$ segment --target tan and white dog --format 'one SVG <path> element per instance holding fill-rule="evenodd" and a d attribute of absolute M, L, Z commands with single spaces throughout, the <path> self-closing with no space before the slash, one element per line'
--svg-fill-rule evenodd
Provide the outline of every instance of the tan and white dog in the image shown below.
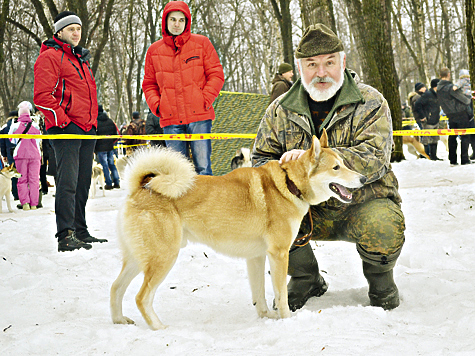
<path fill-rule="evenodd" d="M 130 157 L 125 155 L 123 156 L 122 156 L 116 160 L 115 164 L 119 174 L 120 179 L 123 180 L 125 177 L 125 169 L 129 160 Z"/>
<path fill-rule="evenodd" d="M 21 175 L 14 166 L 13 164 L 5 167 L 0 171 L 0 214 L 3 210 L 1 201 L 4 196 L 6 201 L 7 207 L 9 212 L 13 212 L 11 205 L 12 178 L 20 178 Z"/>
<path fill-rule="evenodd" d="M 139 152 L 132 157 L 127 169 L 128 196 L 118 216 L 118 230 L 123 256 L 123 264 L 121 272 L 111 287 L 110 303 L 112 320 L 118 324 L 133 324 L 132 320 L 122 314 L 122 303 L 124 294 L 130 283 L 140 272 L 144 272 L 144 281 L 136 297 L 136 304 L 150 328 L 157 330 L 165 327 L 154 311 L 152 304 L 157 287 L 161 284 L 175 263 L 181 247 L 186 245 L 187 240 L 206 244 L 222 254 L 246 259 L 252 294 L 253 303 L 260 317 L 286 318 L 291 316 L 288 304 L 286 283 L 289 249 L 297 235 L 302 220 L 311 205 L 316 205 L 332 197 L 346 203 L 351 202 L 352 194 L 344 187 L 359 188 L 367 181 L 365 177 L 347 168 L 339 155 L 327 146 L 327 136 L 325 131 L 321 140 L 314 137 L 312 147 L 298 159 L 280 164 L 276 161 L 271 161 L 261 167 L 236 169 L 223 176 L 197 176 L 194 167 L 184 156 L 167 149 L 150 149 Z M 277 312 L 269 310 L 265 297 L 265 263 L 266 255 L 269 259 Z"/>
<path fill-rule="evenodd" d="M 103 195 L 105 198 L 105 181 L 102 166 L 94 162 L 93 164 L 92 171 L 91 184 L 89 194 L 90 199 L 94 199 L 96 195 L 96 187 L 98 183 L 99 183 L 102 188 Z"/>
<path fill-rule="evenodd" d="M 232 158 L 231 163 L 231 170 L 244 167 L 252 167 L 251 156 L 250 149 L 248 148 L 242 147 L 236 151 L 235 156 Z"/>

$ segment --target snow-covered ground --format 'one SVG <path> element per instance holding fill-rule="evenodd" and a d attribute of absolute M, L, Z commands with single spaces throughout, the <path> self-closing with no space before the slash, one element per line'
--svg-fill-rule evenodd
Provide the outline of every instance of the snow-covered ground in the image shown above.
<path fill-rule="evenodd" d="M 170 327 L 161 331 L 150 331 L 135 305 L 135 296 L 142 282 L 140 276 L 133 281 L 124 298 L 124 314 L 136 321 L 136 325 L 113 325 L 109 310 L 109 289 L 121 269 L 121 256 L 116 237 L 115 221 L 118 209 L 126 194 L 124 189 L 106 192 L 105 198 L 99 190 L 95 199 L 87 201 L 87 218 L 90 231 L 94 236 L 110 239 L 108 243 L 95 245 L 91 250 L 58 253 L 55 237 L 54 187 L 44 199 L 44 209 L 6 213 L 6 203 L 2 201 L 4 214 L 0 214 L 0 355 L 307 355 L 475 355 L 475 228 L 475 165 L 450 167 L 447 160 L 434 162 L 423 159 L 416 160 L 406 152 L 407 161 L 392 164 L 399 181 L 407 227 L 405 245 L 395 270 L 395 279 L 400 291 L 402 305 L 393 311 L 370 307 L 360 259 L 353 244 L 342 242 L 312 243 L 323 274 L 330 286 L 328 292 L 320 298 L 312 298 L 305 307 L 285 320 L 259 319 L 252 305 L 244 260 L 233 259 L 217 254 L 204 245 L 190 244 L 181 252 L 177 263 L 157 292 L 154 306 L 161 319 Z M 269 275 L 266 282 L 268 304 L 274 299 Z M 439 157 L 448 157 L 442 148 Z"/>

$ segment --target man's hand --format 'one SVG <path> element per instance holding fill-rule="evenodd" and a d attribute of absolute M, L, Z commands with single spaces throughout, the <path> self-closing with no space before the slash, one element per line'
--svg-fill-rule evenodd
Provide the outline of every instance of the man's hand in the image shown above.
<path fill-rule="evenodd" d="M 285 152 L 281 157 L 279 161 L 279 165 L 280 164 L 293 160 L 296 160 L 302 156 L 306 151 L 304 150 L 297 149 L 293 149 L 293 150 Z"/>
<path fill-rule="evenodd" d="M 428 119 L 425 118 L 421 119 L 421 122 L 426 122 L 427 120 Z"/>

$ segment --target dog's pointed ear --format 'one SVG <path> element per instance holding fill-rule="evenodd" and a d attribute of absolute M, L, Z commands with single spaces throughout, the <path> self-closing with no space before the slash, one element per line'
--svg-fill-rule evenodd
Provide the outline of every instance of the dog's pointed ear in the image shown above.
<path fill-rule="evenodd" d="M 320 144 L 322 148 L 328 148 L 328 136 L 325 128 L 323 128 L 322 133 L 320 140 Z"/>
<path fill-rule="evenodd" d="M 313 154 L 311 155 L 316 159 L 318 160 L 321 150 L 321 141 L 315 136 L 313 136 L 312 145 L 310 149 L 311 150 Z"/>

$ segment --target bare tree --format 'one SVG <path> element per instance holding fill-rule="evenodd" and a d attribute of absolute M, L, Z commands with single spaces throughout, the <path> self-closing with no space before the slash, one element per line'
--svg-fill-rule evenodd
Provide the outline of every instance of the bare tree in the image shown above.
<path fill-rule="evenodd" d="M 322 23 L 333 30 L 336 34 L 338 33 L 335 20 L 332 0 L 299 0 L 302 21 L 304 28 L 317 23 Z"/>
<path fill-rule="evenodd" d="M 294 68 L 294 60 L 292 40 L 292 20 L 290 10 L 290 0 L 279 0 L 279 5 L 276 0 L 270 0 L 274 11 L 275 16 L 279 24 L 281 32 L 282 45 L 283 51 L 283 57 L 285 62 L 291 64 Z"/>
<path fill-rule="evenodd" d="M 466 25 L 466 33 L 468 50 L 469 60 L 469 66 L 471 81 L 471 87 L 472 91 L 475 91 L 475 0 L 465 0 Z M 474 106 L 474 113 L 475 111 L 475 104 Z"/>
<path fill-rule="evenodd" d="M 6 23 L 9 12 L 9 4 L 10 4 L 9 0 L 3 0 L 2 5 L 0 16 L 0 72 L 2 68 L 4 61 L 4 51 L 3 47 L 5 30 L 6 26 Z"/>

